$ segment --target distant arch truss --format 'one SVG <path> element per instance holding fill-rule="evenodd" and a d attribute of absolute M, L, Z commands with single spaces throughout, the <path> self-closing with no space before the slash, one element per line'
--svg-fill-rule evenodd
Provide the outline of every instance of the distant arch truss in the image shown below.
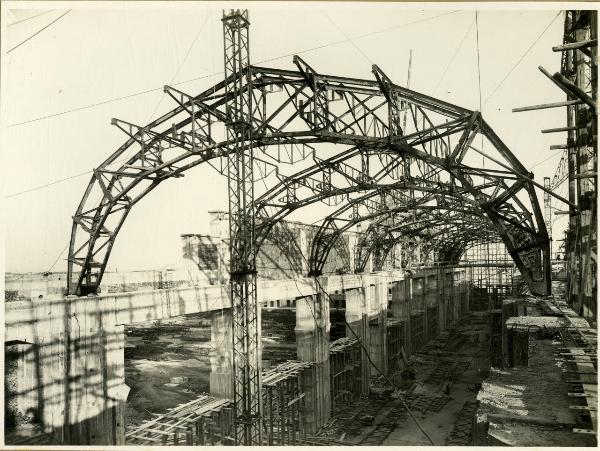
<path fill-rule="evenodd" d="M 239 77 L 253 95 L 252 141 L 243 144 L 254 151 L 255 180 L 256 242 L 260 246 L 275 224 L 293 212 L 317 203 L 327 210 L 312 243 L 309 265 L 310 273 L 318 276 L 333 245 L 342 232 L 364 221 L 367 227 L 357 243 L 353 271 L 363 271 L 370 254 L 377 268 L 396 243 L 419 243 L 436 249 L 439 261 L 456 262 L 472 242 L 501 239 L 533 294 L 550 293 L 549 238 L 532 181 L 533 177 L 476 111 L 471 111 L 394 84 L 377 65 L 372 67 L 373 79 L 359 79 L 320 74 L 296 55 L 296 71 L 250 66 L 250 77 Z M 164 90 L 176 104 L 172 110 L 145 126 L 115 119 L 111 122 L 128 136 L 127 141 L 95 169 L 73 219 L 68 261 L 68 293 L 82 295 L 97 292 L 117 235 L 133 206 L 165 180 L 183 176 L 186 170 L 207 163 L 226 176 L 228 156 L 236 146 L 227 139 L 226 125 L 236 120 L 230 111 L 232 76 L 193 96 L 166 85 Z"/>

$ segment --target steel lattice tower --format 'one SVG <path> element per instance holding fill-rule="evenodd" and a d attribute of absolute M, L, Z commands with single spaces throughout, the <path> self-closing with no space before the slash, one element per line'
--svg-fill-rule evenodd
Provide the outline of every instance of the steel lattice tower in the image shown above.
<path fill-rule="evenodd" d="M 235 420 L 235 444 L 260 445 L 262 434 L 261 426 L 260 339 L 260 321 L 257 303 L 255 262 L 256 258 L 256 243 L 254 217 L 254 188 L 252 134 L 252 84 L 249 60 L 249 23 L 247 10 L 232 10 L 223 14 L 225 78 L 230 80 L 226 89 L 230 98 L 227 109 L 227 139 L 234 144 L 235 150 L 228 155 L 228 175 L 230 248 L 230 282 L 233 313 L 233 356 Z"/>

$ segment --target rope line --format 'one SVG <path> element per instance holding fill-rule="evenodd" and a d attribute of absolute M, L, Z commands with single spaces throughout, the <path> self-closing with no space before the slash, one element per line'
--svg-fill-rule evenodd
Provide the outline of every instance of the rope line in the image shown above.
<path fill-rule="evenodd" d="M 111 103 L 156 91 L 163 90 L 162 84 L 160 87 L 139 91 L 131 94 L 109 99 L 95 103 L 74 108 L 57 113 L 53 113 L 17 123 L 7 125 L 7 128 L 23 125 L 87 109 Z M 404 27 L 432 20 L 460 12 L 458 10 L 418 20 L 372 32 L 360 35 L 350 38 L 356 40 Z M 336 41 L 276 57 L 259 61 L 253 64 L 257 65 L 271 62 L 297 55 L 313 51 L 340 44 L 349 41 L 347 39 Z M 176 86 L 216 76 L 224 73 L 222 70 L 208 75 L 197 77 L 172 84 Z"/>
<path fill-rule="evenodd" d="M 537 43 L 547 31 L 560 15 L 563 11 L 559 11 L 556 16 L 554 16 L 550 23 L 546 27 L 538 36 L 534 41 L 521 56 L 513 66 L 507 73 L 501 81 L 487 97 L 483 103 L 485 105 L 504 83 L 509 77 L 513 72 L 520 64 Z"/>
<path fill-rule="evenodd" d="M 10 49 L 6 52 L 7 54 L 18 48 L 33 38 L 52 25 L 58 21 L 70 12 L 71 12 L 71 10 L 67 10 L 67 11 L 57 18 L 52 21 L 42 28 L 15 46 Z"/>
<path fill-rule="evenodd" d="M 465 33 L 449 62 L 443 72 L 432 93 L 432 96 L 434 96 L 446 75 L 448 71 L 462 47 L 468 35 L 476 21 L 472 21 L 469 27 Z"/>

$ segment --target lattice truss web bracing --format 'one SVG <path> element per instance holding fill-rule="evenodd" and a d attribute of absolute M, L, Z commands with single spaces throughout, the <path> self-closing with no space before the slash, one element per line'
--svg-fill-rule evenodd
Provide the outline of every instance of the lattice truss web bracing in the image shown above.
<path fill-rule="evenodd" d="M 437 261 L 457 262 L 470 242 L 485 239 L 502 240 L 533 293 L 548 294 L 550 276 L 548 236 L 530 174 L 478 113 L 396 85 L 375 65 L 371 80 L 325 75 L 297 56 L 293 60 L 295 71 L 250 66 L 196 95 L 167 86 L 163 89 L 173 102 L 173 109 L 145 126 L 115 119 L 111 122 L 125 133 L 128 140 L 95 170 L 74 217 L 69 256 L 69 292 L 78 295 L 96 292 L 119 230 L 135 204 L 165 180 L 182 176 L 185 171 L 200 164 L 208 164 L 227 177 L 227 161 L 239 138 L 252 137 L 244 144 L 253 151 L 255 227 L 258 247 L 275 224 L 287 216 L 310 205 L 321 204 L 324 213 L 320 228 L 313 241 L 309 264 L 310 274 L 319 274 L 328 253 L 339 234 L 361 223 L 366 231 L 357 246 L 353 270 L 363 271 L 369 254 L 377 267 L 397 242 L 405 255 L 432 255 Z M 247 91 L 252 99 L 251 134 L 228 134 L 226 124 L 233 120 L 233 93 Z"/>

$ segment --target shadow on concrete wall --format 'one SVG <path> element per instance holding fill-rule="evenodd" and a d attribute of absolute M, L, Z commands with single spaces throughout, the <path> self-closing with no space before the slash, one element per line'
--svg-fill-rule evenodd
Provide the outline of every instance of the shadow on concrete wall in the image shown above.
<path fill-rule="evenodd" d="M 52 300 L 38 299 L 19 315 L 7 316 L 7 326 L 8 334 L 5 343 L 5 435 L 7 444 L 35 443 L 89 445 L 112 445 L 123 444 L 124 436 L 123 413 L 128 390 L 124 382 L 123 348 L 124 344 L 123 327 L 116 325 L 116 312 L 101 308 L 98 297 Z M 20 333 L 25 339 L 10 339 Z"/>

